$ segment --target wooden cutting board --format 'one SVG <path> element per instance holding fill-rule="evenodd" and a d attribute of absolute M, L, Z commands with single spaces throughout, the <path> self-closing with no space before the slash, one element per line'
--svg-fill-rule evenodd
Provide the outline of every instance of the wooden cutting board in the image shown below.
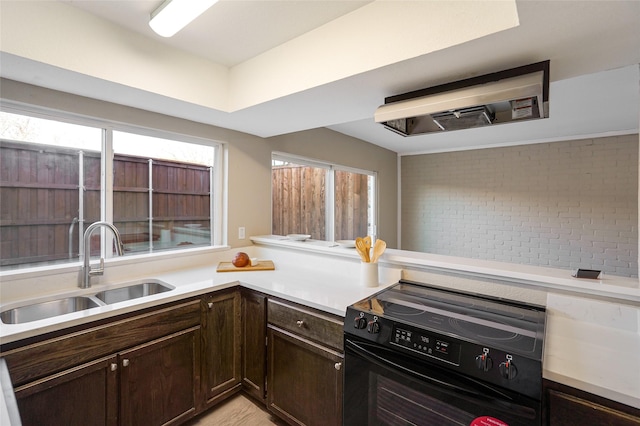
<path fill-rule="evenodd" d="M 251 271 L 255 271 L 276 270 L 273 261 L 269 260 L 260 260 L 256 265 L 252 266 L 238 267 L 234 266 L 232 262 L 220 262 L 217 268 L 217 272 L 228 272 Z"/>

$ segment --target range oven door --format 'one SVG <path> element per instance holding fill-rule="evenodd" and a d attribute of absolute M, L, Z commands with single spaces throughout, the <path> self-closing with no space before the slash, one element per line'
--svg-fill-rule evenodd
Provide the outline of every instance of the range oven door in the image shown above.
<path fill-rule="evenodd" d="M 541 405 L 540 401 L 486 384 L 424 361 L 417 360 L 387 348 L 346 335 L 345 341 L 344 402 L 344 426 L 405 425 L 528 426 L 541 424 Z"/>

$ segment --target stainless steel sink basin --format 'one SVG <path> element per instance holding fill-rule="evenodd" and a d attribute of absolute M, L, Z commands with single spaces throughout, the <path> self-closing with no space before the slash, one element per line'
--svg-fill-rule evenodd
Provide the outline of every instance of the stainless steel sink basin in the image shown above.
<path fill-rule="evenodd" d="M 0 318 L 4 324 L 19 324 L 57 316 L 80 311 L 96 307 L 101 306 L 99 302 L 89 297 L 77 296 L 79 297 L 71 297 L 33 304 L 7 310 L 0 313 Z"/>
<path fill-rule="evenodd" d="M 106 304 L 111 304 L 161 293 L 173 290 L 174 287 L 158 282 L 143 282 L 145 283 L 136 284 L 120 288 L 106 290 L 96 294 L 95 296 Z"/>
<path fill-rule="evenodd" d="M 103 291 L 93 295 L 66 297 L 54 300 L 36 303 L 5 310 L 0 313 L 0 320 L 5 324 L 19 324 L 49 318 L 80 311 L 92 308 L 153 295 L 173 290 L 173 286 L 157 281 L 148 281 L 118 288 L 110 289 Z"/>

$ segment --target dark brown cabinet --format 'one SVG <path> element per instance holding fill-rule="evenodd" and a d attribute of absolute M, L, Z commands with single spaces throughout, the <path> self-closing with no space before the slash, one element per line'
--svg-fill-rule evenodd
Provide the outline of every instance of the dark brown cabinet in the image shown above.
<path fill-rule="evenodd" d="M 325 426 L 340 425 L 342 417 L 342 365 L 343 361 L 342 318 L 267 296 L 255 291 L 235 287 L 136 312 L 1 346 L 0 353 L 7 363 L 24 425 L 146 425 L 179 424 L 241 390 L 267 405 L 268 409 L 292 425 Z"/>
<path fill-rule="evenodd" d="M 576 389 L 550 381 L 545 381 L 545 403 L 549 426 L 558 426 L 591 425 L 614 426 L 640 426 L 640 409 L 628 406 Z"/>
<path fill-rule="evenodd" d="M 202 298 L 202 374 L 204 397 L 205 395 L 204 406 L 208 407 L 240 390 L 241 378 L 241 301 L 239 288 L 233 289 L 213 293 Z"/>
<path fill-rule="evenodd" d="M 1 355 L 7 361 L 23 425 L 121 425 L 142 424 L 149 425 L 176 424 L 194 415 L 199 395 L 200 350 L 200 300 L 191 300 L 108 321 L 92 324 L 15 347 L 3 346 Z"/>
<path fill-rule="evenodd" d="M 100 425 L 118 425 L 118 409 L 117 358 L 113 356 L 96 360 L 14 389 L 23 425 L 67 425 L 71 426 Z"/>
<path fill-rule="evenodd" d="M 200 327 L 195 327 L 151 342 L 120 353 L 118 357 L 120 369 L 120 423 L 124 425 L 160 425 L 179 422 L 195 414 L 196 406 L 195 379 L 199 366 L 197 357 L 200 335 Z"/>
<path fill-rule="evenodd" d="M 242 289 L 242 381 L 244 391 L 254 398 L 265 403 L 266 393 L 265 382 L 266 376 L 266 295 L 246 289 Z"/>
<path fill-rule="evenodd" d="M 267 396 L 268 408 L 284 420 L 293 425 L 322 426 L 342 425 L 343 372 L 342 333 L 343 322 L 339 319 L 297 306 L 287 304 L 268 299 L 268 365 Z"/>

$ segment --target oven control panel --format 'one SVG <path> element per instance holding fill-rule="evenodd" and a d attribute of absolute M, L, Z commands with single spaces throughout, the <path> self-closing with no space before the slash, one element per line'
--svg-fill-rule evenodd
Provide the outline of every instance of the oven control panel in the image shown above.
<path fill-rule="evenodd" d="M 539 399 L 542 377 L 542 366 L 540 361 L 468 340 L 460 339 L 410 324 L 393 321 L 348 307 L 345 324 L 345 337 L 355 336 L 368 342 L 396 350 L 417 360 L 423 360 L 427 363 L 435 363 L 445 368 L 451 369 L 465 375 L 531 396 Z"/>
<path fill-rule="evenodd" d="M 406 326 L 394 325 L 389 344 L 400 346 L 412 352 L 418 354 L 439 359 L 455 365 L 459 365 L 461 349 L 459 343 L 447 339 L 441 336 L 429 333 L 423 330 L 417 330 Z"/>

